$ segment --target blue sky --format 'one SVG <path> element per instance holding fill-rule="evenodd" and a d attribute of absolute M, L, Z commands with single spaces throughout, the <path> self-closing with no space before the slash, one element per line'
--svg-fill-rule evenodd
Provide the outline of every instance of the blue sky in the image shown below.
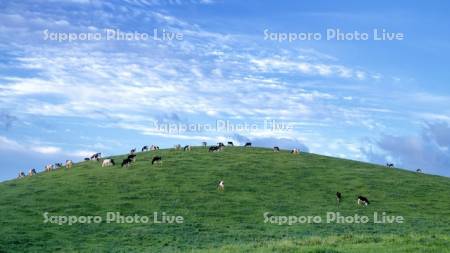
<path fill-rule="evenodd" d="M 450 31 L 449 4 L 441 1 L 378 1 L 372 4 L 359 1 L 229 1 L 210 0 L 172 1 L 131 0 L 122 2 L 81 0 L 49 1 L 0 1 L 0 160 L 0 180 L 14 178 L 20 170 L 28 171 L 32 167 L 42 170 L 45 165 L 72 159 L 77 161 L 95 152 L 111 155 L 128 152 L 131 148 L 154 144 L 169 148 L 178 143 L 198 145 L 202 142 L 233 141 L 239 144 L 250 140 L 258 146 L 292 148 L 327 155 L 382 164 L 389 162 L 410 170 L 422 169 L 427 173 L 450 176 L 450 94 L 449 83 Z M 317 33 L 322 35 L 321 40 L 278 41 L 266 38 L 265 31 L 272 34 L 303 33 Z M 360 32 L 369 34 L 369 40 L 326 40 L 326 29 L 339 30 L 346 33 Z M 147 40 L 105 39 L 105 29 L 118 29 L 122 32 L 148 34 Z M 373 29 L 404 34 L 404 40 L 388 41 L 373 41 Z M 162 32 L 181 35 L 178 40 L 152 38 L 155 28 L 160 38 Z M 58 41 L 46 38 L 45 33 L 61 36 L 71 34 L 78 39 Z M 81 40 L 79 34 L 100 34 L 100 40 Z M 170 127 L 189 128 L 181 131 L 166 131 Z M 267 123 L 276 123 L 279 128 L 273 129 Z"/>

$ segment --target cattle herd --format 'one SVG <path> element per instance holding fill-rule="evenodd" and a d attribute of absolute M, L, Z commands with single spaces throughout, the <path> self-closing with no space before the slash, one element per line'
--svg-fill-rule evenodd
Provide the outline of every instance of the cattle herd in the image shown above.
<path fill-rule="evenodd" d="M 115 166 L 117 162 L 112 158 L 102 158 L 102 153 L 96 153 L 91 156 L 83 159 L 86 161 L 91 161 L 93 160 L 101 163 L 101 167 L 106 167 Z M 64 165 L 61 163 L 49 164 L 45 166 L 44 171 L 47 172 L 65 167 L 66 169 L 70 169 L 74 166 L 72 160 L 66 160 Z M 127 168 L 136 162 L 136 148 L 132 148 L 125 159 L 122 160 L 121 167 Z M 221 141 L 215 145 L 209 147 L 207 152 L 218 152 L 224 150 L 225 146 Z M 360 205 L 366 206 L 370 203 L 367 197 L 361 196 L 357 196 L 357 204 Z M 153 156 L 150 164 L 162 166 L 163 157 L 159 156 Z M 152 145 L 150 146 L 144 146 L 141 148 L 141 152 L 155 151 L 159 150 L 159 146 Z M 179 144 L 174 146 L 175 150 L 191 151 L 192 148 L 189 144 L 183 147 Z M 224 180 L 220 180 L 217 187 L 218 191 L 225 191 Z M 342 195 L 340 192 L 336 192 L 337 206 L 339 206 L 342 200 Z M 37 174 L 37 170 L 33 168 L 28 171 L 28 176 L 32 176 Z M 295 148 L 290 151 L 291 154 L 300 154 L 300 149 Z M 20 171 L 18 177 L 19 178 L 23 178 L 27 176 L 24 171 Z M 245 148 L 253 146 L 251 142 L 247 142 L 242 146 Z M 394 168 L 394 163 L 387 163 L 385 167 Z M 280 148 L 277 146 L 273 147 L 273 152 L 279 152 Z M 227 146 L 234 146 L 234 142 L 227 142 Z M 202 142 L 202 147 L 207 148 L 207 142 Z M 416 172 L 421 173 L 422 169 L 417 169 Z"/>

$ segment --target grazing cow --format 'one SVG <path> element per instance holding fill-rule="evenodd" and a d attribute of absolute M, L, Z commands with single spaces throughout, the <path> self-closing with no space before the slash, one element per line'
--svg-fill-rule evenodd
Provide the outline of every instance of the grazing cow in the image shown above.
<path fill-rule="evenodd" d="M 181 146 L 182 145 L 179 144 L 175 145 L 175 149 L 178 150 L 182 149 L 181 148 Z"/>
<path fill-rule="evenodd" d="M 279 152 L 280 150 L 278 146 L 274 146 L 276 147 L 273 147 L 273 152 Z"/>
<path fill-rule="evenodd" d="M 299 150 L 296 148 L 293 149 L 293 151 L 292 149 L 290 153 L 293 154 L 299 154 Z"/>
<path fill-rule="evenodd" d="M 220 191 L 224 191 L 224 182 L 222 179 L 220 182 L 219 180 L 218 189 Z"/>
<path fill-rule="evenodd" d="M 148 146 L 143 146 L 141 150 L 141 152 L 144 152 L 149 150 Z"/>
<path fill-rule="evenodd" d="M 417 169 L 416 172 L 418 173 L 422 173 L 422 169 Z"/>
<path fill-rule="evenodd" d="M 340 192 L 336 192 L 336 194 L 337 206 L 339 207 L 342 197 L 342 194 Z"/>
<path fill-rule="evenodd" d="M 70 160 L 66 160 L 65 168 L 66 167 L 68 169 L 72 168 L 73 164 L 74 163 Z"/>
<path fill-rule="evenodd" d="M 29 176 L 33 176 L 33 175 L 37 174 L 36 170 L 33 168 L 31 169 L 30 169 L 28 174 Z"/>
<path fill-rule="evenodd" d="M 129 155 L 128 155 L 127 159 L 129 159 L 133 161 L 134 163 L 136 160 L 136 155 L 135 154 L 131 154 Z"/>
<path fill-rule="evenodd" d="M 90 159 L 93 160 L 97 160 L 98 161 L 101 157 L 101 153 L 97 153 L 93 155 L 92 155 Z"/>
<path fill-rule="evenodd" d="M 230 146 L 234 146 L 233 142 L 227 142 L 227 145 Z"/>
<path fill-rule="evenodd" d="M 367 200 L 369 199 L 363 196 L 358 196 L 357 201 L 358 205 L 362 205 L 366 206 L 371 203 L 368 201 L 370 200 Z"/>
<path fill-rule="evenodd" d="M 151 162 L 153 166 L 155 163 L 156 163 L 160 165 L 162 165 L 162 157 L 160 156 L 156 156 L 152 158 L 152 162 Z"/>
<path fill-rule="evenodd" d="M 159 150 L 159 146 L 153 145 L 151 145 L 150 150 L 153 151 Z"/>
<path fill-rule="evenodd" d="M 18 178 L 24 178 L 26 176 L 24 172 L 22 171 L 20 172 L 19 173 Z"/>
<path fill-rule="evenodd" d="M 191 146 L 190 145 L 186 145 L 183 149 L 185 151 L 191 151 Z"/>
<path fill-rule="evenodd" d="M 385 165 L 389 168 L 393 168 L 394 166 L 394 164 L 392 163 L 388 163 Z"/>
<path fill-rule="evenodd" d="M 131 155 L 135 154 L 136 150 L 136 148 L 134 148 L 130 150 L 130 155 Z"/>
<path fill-rule="evenodd" d="M 62 167 L 63 166 L 62 163 L 56 163 L 53 165 L 53 169 L 58 169 Z"/>
<path fill-rule="evenodd" d="M 84 161 L 90 161 L 90 158 L 84 158 Z"/>
<path fill-rule="evenodd" d="M 104 161 L 103 159 L 102 166 L 102 167 L 115 166 L 115 162 L 114 159 L 105 159 Z"/>
<path fill-rule="evenodd" d="M 46 172 L 50 172 L 53 168 L 54 167 L 50 164 L 49 164 L 45 166 L 45 170 Z"/>
<path fill-rule="evenodd" d="M 122 167 L 126 166 L 124 167 L 128 168 L 131 164 L 132 162 L 132 159 L 127 158 L 123 160 L 121 166 Z"/>
<path fill-rule="evenodd" d="M 221 150 L 222 148 L 223 147 L 215 146 L 211 146 L 208 151 L 211 152 L 217 152 Z"/>
<path fill-rule="evenodd" d="M 202 142 L 202 145 L 205 149 L 207 146 L 207 142 Z"/>
<path fill-rule="evenodd" d="M 224 147 L 225 145 L 221 142 L 219 142 L 218 145 L 220 147 Z"/>
<path fill-rule="evenodd" d="M 252 145 L 252 143 L 250 142 L 246 142 L 248 143 L 245 143 L 244 147 L 251 147 Z"/>

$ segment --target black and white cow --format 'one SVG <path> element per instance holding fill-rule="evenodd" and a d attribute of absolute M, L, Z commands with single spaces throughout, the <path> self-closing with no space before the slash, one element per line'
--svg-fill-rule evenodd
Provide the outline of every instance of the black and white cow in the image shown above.
<path fill-rule="evenodd" d="M 102 167 L 115 166 L 115 162 L 114 159 L 104 159 L 102 163 Z"/>
<path fill-rule="evenodd" d="M 218 144 L 219 147 L 225 147 L 224 143 L 220 142 Z"/>
<path fill-rule="evenodd" d="M 340 192 L 336 192 L 337 207 L 338 205 L 338 208 L 342 199 L 342 194 Z"/>
<path fill-rule="evenodd" d="M 388 163 L 385 165 L 389 168 L 393 168 L 394 166 L 394 164 L 392 163 Z"/>
<path fill-rule="evenodd" d="M 30 168 L 28 175 L 31 176 L 38 174 L 37 173 L 35 169 L 33 167 L 31 170 Z"/>
<path fill-rule="evenodd" d="M 149 150 L 148 146 L 143 146 L 141 150 L 141 152 L 145 152 Z"/>
<path fill-rule="evenodd" d="M 234 146 L 234 143 L 230 141 L 226 143 L 228 144 L 226 145 L 230 146 Z"/>
<path fill-rule="evenodd" d="M 136 148 L 134 148 L 130 150 L 130 155 L 132 155 L 136 153 Z"/>
<path fill-rule="evenodd" d="M 245 147 L 251 147 L 252 145 L 252 143 L 250 142 L 246 142 L 244 146 Z"/>
<path fill-rule="evenodd" d="M 24 178 L 26 176 L 24 172 L 22 171 L 20 172 L 19 173 L 18 178 Z"/>
<path fill-rule="evenodd" d="M 101 153 L 97 153 L 93 155 L 92 155 L 90 159 L 91 160 L 97 160 L 98 161 L 101 157 Z"/>
<path fill-rule="evenodd" d="M 363 196 L 358 196 L 357 201 L 358 205 L 362 205 L 366 206 L 371 203 L 368 201 L 370 200 L 367 200 L 369 199 Z"/>
<path fill-rule="evenodd" d="M 133 160 L 129 158 L 127 158 L 123 160 L 121 166 L 122 167 L 126 166 L 125 167 L 127 168 L 132 164 Z"/>
<path fill-rule="evenodd" d="M 156 162 L 156 164 L 162 165 L 162 157 L 160 156 L 155 156 L 152 158 L 152 162 L 151 162 L 153 166 Z"/>
<path fill-rule="evenodd" d="M 129 159 L 133 161 L 134 163 L 136 160 L 136 155 L 135 154 L 131 154 L 129 155 L 128 155 L 127 159 Z"/>
<path fill-rule="evenodd" d="M 191 146 L 190 145 L 186 145 L 183 149 L 185 151 L 191 151 Z"/>
<path fill-rule="evenodd" d="M 211 146 L 208 151 L 211 152 L 216 152 L 221 151 L 222 147 L 218 146 Z"/>
<path fill-rule="evenodd" d="M 273 152 L 279 152 L 280 150 L 278 146 L 274 146 L 276 147 L 273 147 Z"/>
<path fill-rule="evenodd" d="M 422 173 L 422 169 L 417 169 L 416 172 L 418 173 Z"/>
<path fill-rule="evenodd" d="M 224 181 L 222 180 L 220 181 L 219 182 L 218 187 L 217 187 L 219 191 L 224 191 Z"/>
<path fill-rule="evenodd" d="M 293 154 L 299 154 L 299 150 L 296 148 L 293 149 L 293 151 L 292 149 L 290 153 Z"/>

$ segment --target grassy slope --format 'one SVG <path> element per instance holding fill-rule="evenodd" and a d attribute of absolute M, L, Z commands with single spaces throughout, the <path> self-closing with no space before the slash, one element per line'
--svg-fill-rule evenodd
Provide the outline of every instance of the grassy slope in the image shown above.
<path fill-rule="evenodd" d="M 270 150 L 255 148 L 250 149 L 230 148 L 218 153 L 209 153 L 204 148 L 196 148 L 190 152 L 163 150 L 138 154 L 137 163 L 128 169 L 122 169 L 118 166 L 102 169 L 97 162 L 91 161 L 78 164 L 71 170 L 62 169 L 28 178 L 0 183 L 0 251 L 28 252 L 33 251 L 100 251 L 115 252 L 146 251 L 150 252 L 194 249 L 207 252 L 219 248 L 224 252 L 253 251 L 268 252 L 282 250 L 288 251 L 323 252 L 334 248 L 336 252 L 357 252 L 371 249 L 380 252 L 394 248 L 404 248 L 403 252 L 413 252 L 419 247 L 433 251 L 434 246 L 439 253 L 450 247 L 449 239 L 450 229 L 450 182 L 448 178 L 414 173 L 363 163 L 310 154 L 292 155 L 286 152 L 274 153 Z M 274 215 L 319 215 L 323 217 L 327 211 L 339 211 L 343 215 L 361 214 L 371 217 L 375 211 L 404 216 L 405 224 L 386 225 L 378 224 L 308 224 L 285 226 L 264 223 L 263 212 L 270 212 Z M 51 224 L 43 224 L 43 212 L 48 212 L 52 215 L 99 215 L 103 217 L 107 211 L 116 211 L 126 215 L 151 215 L 154 211 L 183 216 L 186 221 L 182 224 L 173 225 L 149 224 L 77 224 L 72 226 Z M 373 202 L 368 208 L 356 207 L 354 199 L 359 193 L 366 196 Z M 150 165 L 150 159 L 156 152 L 164 157 L 164 165 L 160 167 Z M 339 209 L 335 206 L 334 193 L 338 190 L 344 194 L 344 201 Z M 221 193 L 215 189 L 219 179 L 225 179 L 226 191 Z M 390 239 L 392 234 L 407 236 Z"/>

